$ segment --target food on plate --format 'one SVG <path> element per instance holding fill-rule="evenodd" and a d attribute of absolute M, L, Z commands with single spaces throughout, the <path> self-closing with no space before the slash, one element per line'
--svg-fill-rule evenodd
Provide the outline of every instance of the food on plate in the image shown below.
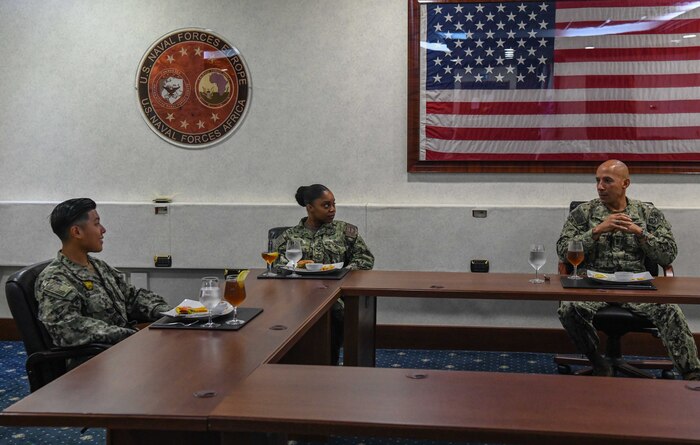
<path fill-rule="evenodd" d="M 299 269 L 305 269 L 307 264 L 315 262 L 312 260 L 301 260 L 297 263 L 296 267 Z"/>
<path fill-rule="evenodd" d="M 180 315 L 192 314 L 199 313 L 206 313 L 207 309 L 204 306 L 198 307 L 183 306 L 179 306 L 175 308 L 176 313 Z"/>
<path fill-rule="evenodd" d="M 333 264 L 325 264 L 327 265 L 323 265 L 320 270 L 322 271 L 326 271 L 335 269 L 335 265 Z"/>
<path fill-rule="evenodd" d="M 602 273 L 595 273 L 594 275 L 593 273 L 593 277 L 597 279 L 606 279 L 607 277 L 608 276 Z"/>

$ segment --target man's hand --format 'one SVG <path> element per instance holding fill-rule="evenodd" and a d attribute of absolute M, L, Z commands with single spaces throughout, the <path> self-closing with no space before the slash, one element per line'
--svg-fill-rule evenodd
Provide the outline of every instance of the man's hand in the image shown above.
<path fill-rule="evenodd" d="M 626 233 L 632 233 L 638 236 L 642 234 L 643 229 L 634 223 L 628 215 L 621 213 L 614 213 L 610 215 L 601 223 L 592 230 L 593 239 L 597 241 L 602 233 L 615 232 L 619 231 Z"/>

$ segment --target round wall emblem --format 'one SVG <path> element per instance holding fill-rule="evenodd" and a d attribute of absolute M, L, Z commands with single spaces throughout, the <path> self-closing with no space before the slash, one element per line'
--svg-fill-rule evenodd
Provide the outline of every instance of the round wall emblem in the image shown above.
<path fill-rule="evenodd" d="M 188 148 L 204 148 L 220 142 L 233 133 L 241 124 L 249 107 L 252 91 L 249 72 L 243 58 L 236 48 L 220 36 L 208 30 L 196 28 L 176 30 L 158 39 L 143 56 L 138 69 L 136 83 L 140 110 L 149 127 L 163 139 L 177 146 Z"/>

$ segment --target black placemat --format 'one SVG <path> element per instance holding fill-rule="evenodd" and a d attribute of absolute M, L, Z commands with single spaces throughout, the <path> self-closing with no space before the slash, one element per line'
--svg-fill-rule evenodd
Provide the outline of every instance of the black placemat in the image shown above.
<path fill-rule="evenodd" d="M 245 321 L 245 323 L 236 325 L 228 325 L 224 323 L 233 318 L 233 312 L 219 317 L 213 317 L 213 321 L 220 324 L 215 327 L 203 327 L 203 325 L 208 322 L 208 318 L 195 319 L 191 319 L 176 317 L 165 316 L 152 323 L 148 328 L 157 329 L 188 329 L 211 330 L 238 330 L 248 325 L 249 322 L 264 310 L 261 308 L 240 307 L 237 309 L 238 315 L 238 319 Z"/>
<path fill-rule="evenodd" d="M 320 274 L 299 274 L 298 273 L 299 277 L 290 277 L 292 272 L 288 270 L 284 269 L 275 269 L 274 272 L 277 273 L 277 276 L 268 277 L 261 274 L 256 277 L 259 279 L 305 279 L 328 280 L 338 280 L 343 278 L 351 269 L 345 268 L 341 268 L 328 273 Z"/>
<path fill-rule="evenodd" d="M 634 290 L 657 290 L 657 289 L 652 282 L 626 284 L 618 283 L 606 283 L 595 281 L 585 277 L 579 280 L 574 280 L 561 275 L 560 280 L 562 287 L 567 288 L 596 289 Z"/>

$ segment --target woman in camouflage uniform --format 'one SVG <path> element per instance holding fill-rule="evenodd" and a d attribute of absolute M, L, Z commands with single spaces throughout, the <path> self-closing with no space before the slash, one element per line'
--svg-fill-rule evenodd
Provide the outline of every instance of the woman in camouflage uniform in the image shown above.
<path fill-rule="evenodd" d="M 285 255 L 286 244 L 289 239 L 300 239 L 303 254 L 302 258 L 325 264 L 343 262 L 346 268 L 365 270 L 373 269 L 374 257 L 360 235 L 356 226 L 342 221 L 335 220 L 336 209 L 334 195 L 328 188 L 320 184 L 299 187 L 295 195 L 296 202 L 307 210 L 307 216 L 301 219 L 297 225 L 285 231 L 276 241 L 280 255 L 277 263 L 285 265 L 288 261 Z M 343 342 L 343 330 L 344 306 L 341 299 L 332 307 L 332 336 L 331 340 L 333 364 L 338 362 L 339 350 Z"/>

